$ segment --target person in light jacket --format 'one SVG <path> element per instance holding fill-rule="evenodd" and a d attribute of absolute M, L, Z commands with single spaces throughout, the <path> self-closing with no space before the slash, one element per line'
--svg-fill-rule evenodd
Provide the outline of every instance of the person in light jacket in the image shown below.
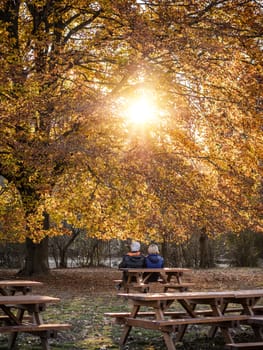
<path fill-rule="evenodd" d="M 145 264 L 146 268 L 163 268 L 164 266 L 164 258 L 160 255 L 158 247 L 156 244 L 150 244 L 148 248 L 148 254 L 145 258 Z M 157 281 L 159 277 L 159 273 L 153 273 L 147 281 L 150 282 L 155 282 Z"/>

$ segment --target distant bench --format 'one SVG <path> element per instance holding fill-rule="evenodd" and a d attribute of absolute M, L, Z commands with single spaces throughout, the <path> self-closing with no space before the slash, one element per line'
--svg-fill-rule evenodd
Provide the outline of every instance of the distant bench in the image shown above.
<path fill-rule="evenodd" d="M 151 285 L 158 283 L 162 287 L 163 287 L 164 292 L 165 292 L 170 289 L 174 289 L 181 291 L 181 292 L 186 291 L 191 287 L 192 287 L 196 284 L 188 282 L 179 284 L 177 283 L 166 283 L 160 282 L 156 281 L 158 282 L 139 283 L 129 283 L 129 289 L 131 288 L 137 290 L 145 291 L 149 289 Z M 122 280 L 114 280 L 115 284 L 117 285 L 122 283 Z M 125 286 L 124 289 L 126 289 Z"/>
<path fill-rule="evenodd" d="M 185 273 L 193 271 L 191 269 L 176 267 L 174 268 L 122 268 L 119 270 L 126 274 L 127 280 L 123 281 L 119 279 L 113 281 L 117 284 L 121 285 L 127 293 L 131 289 L 139 290 L 140 291 L 145 292 L 149 291 L 150 287 L 155 284 L 159 284 L 163 288 L 163 292 L 166 292 L 170 289 L 177 290 L 181 292 L 187 291 L 190 287 L 194 286 L 194 283 L 188 282 L 183 282 L 182 278 Z M 154 281 L 151 280 L 151 276 L 158 274 L 159 276 L 158 280 Z"/>

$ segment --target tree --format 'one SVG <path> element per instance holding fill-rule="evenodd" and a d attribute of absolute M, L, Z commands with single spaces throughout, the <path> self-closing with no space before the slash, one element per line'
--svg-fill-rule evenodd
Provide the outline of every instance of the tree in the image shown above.
<path fill-rule="evenodd" d="M 103 22 L 107 20 L 107 1 L 103 9 L 92 2 L 36 1 L 2 1 L 0 16 L 2 35 L 1 44 L 3 55 L 1 59 L 4 68 L 1 74 L 5 83 L 1 89 L 2 116 L 1 129 L 3 136 L 1 143 L 1 173 L 10 183 L 14 184 L 20 195 L 26 219 L 25 232 L 27 247 L 27 259 L 24 273 L 30 274 L 47 270 L 47 244 L 48 230 L 51 235 L 49 216 L 45 209 L 45 197 L 51 194 L 55 185 L 65 172 L 76 171 L 89 166 L 88 162 L 104 153 L 103 134 L 108 125 L 102 126 L 99 113 L 94 112 L 103 97 L 103 92 L 99 85 L 107 77 L 105 84 L 111 84 L 109 73 L 113 74 L 115 61 L 113 49 L 115 42 L 111 38 L 110 51 L 105 43 L 109 35 L 107 31 L 115 27 L 111 25 L 105 31 Z M 96 173 L 90 165 L 90 171 L 96 178 Z M 97 19 L 103 13 L 104 20 Z M 91 133 L 98 127 L 96 135 Z M 100 48 L 96 48 L 99 42 Z"/>
<path fill-rule="evenodd" d="M 260 38 L 262 31 L 262 11 L 257 1 L 195 1 L 188 4 L 174 4 L 169 1 L 62 1 L 18 1 L 4 0 L 0 6 L 1 50 L 1 78 L 4 83 L 1 87 L 1 150 L 0 173 L 16 188 L 22 201 L 26 224 L 22 234 L 26 239 L 28 251 L 24 274 L 47 271 L 47 237 L 59 233 L 55 226 L 50 227 L 50 218 L 59 225 L 65 218 L 71 224 L 82 222 L 80 227 L 87 229 L 88 235 L 105 239 L 113 237 L 126 238 L 132 233 L 137 239 L 167 241 L 183 240 L 188 232 L 205 227 L 208 234 L 249 229 L 262 230 L 260 211 L 261 170 L 259 162 L 262 146 L 260 111 L 262 102 L 260 92 L 262 68 Z M 144 91 L 150 90 L 160 108 L 162 119 L 158 124 L 154 123 L 147 129 L 131 129 L 123 120 L 119 102 Z"/>

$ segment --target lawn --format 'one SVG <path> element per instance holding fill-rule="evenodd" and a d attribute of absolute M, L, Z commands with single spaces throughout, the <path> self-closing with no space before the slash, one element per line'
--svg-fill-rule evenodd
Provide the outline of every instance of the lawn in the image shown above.
<path fill-rule="evenodd" d="M 44 287 L 38 287 L 33 290 L 37 293 L 61 297 L 61 302 L 48 307 L 43 314 L 45 321 L 68 322 L 72 324 L 72 330 L 65 332 L 60 332 L 58 338 L 50 340 L 52 350 L 68 349 L 73 350 L 85 349 L 90 350 L 102 350 L 119 349 L 118 342 L 121 330 L 121 326 L 113 324 L 113 320 L 105 317 L 104 313 L 130 309 L 124 300 L 117 297 L 117 293 L 114 287 L 113 279 L 119 278 L 119 270 L 104 269 L 86 269 L 52 270 L 50 276 L 39 276 L 34 279 L 44 282 Z M 263 271 L 259 269 L 214 269 L 210 270 L 198 270 L 192 275 L 188 277 L 196 283 L 195 290 L 209 290 L 263 287 Z M 220 334 L 212 341 L 206 337 L 207 331 L 206 327 L 198 328 L 194 326 L 189 328 L 182 343 L 177 343 L 176 348 L 180 350 L 215 350 L 224 349 L 224 343 Z M 159 350 L 166 349 L 159 332 L 137 329 L 133 329 L 124 350 Z M 18 349 L 23 350 L 40 350 L 39 339 L 28 335 L 18 335 Z M 248 329 L 243 328 L 242 331 L 238 331 L 235 335 L 239 341 L 253 340 L 253 336 Z M 14 278 L 15 270 L 0 270 L 0 278 Z M 7 349 L 7 335 L 0 335 L 0 349 Z"/>

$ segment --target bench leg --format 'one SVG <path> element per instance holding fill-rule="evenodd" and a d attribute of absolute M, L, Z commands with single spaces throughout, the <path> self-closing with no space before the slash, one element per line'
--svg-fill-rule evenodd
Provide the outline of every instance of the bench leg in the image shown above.
<path fill-rule="evenodd" d="M 234 343 L 234 341 L 232 337 L 230 328 L 229 327 L 225 327 L 221 326 L 219 327 L 221 331 L 226 343 Z"/>
<path fill-rule="evenodd" d="M 176 350 L 176 348 L 171 336 L 171 334 L 166 332 L 162 332 L 163 336 L 167 349 L 168 350 Z"/>
<path fill-rule="evenodd" d="M 16 331 L 15 333 L 11 333 L 9 336 L 8 341 L 8 349 L 11 350 L 15 348 L 15 345 L 18 334 Z"/>
<path fill-rule="evenodd" d="M 48 338 L 45 334 L 45 336 L 40 336 L 41 340 L 42 349 L 45 350 L 50 350 L 50 346 L 48 340 Z"/>
<path fill-rule="evenodd" d="M 176 342 L 180 342 L 182 339 L 187 329 L 187 325 L 180 325 L 178 329 L 178 331 L 176 335 Z"/>
<path fill-rule="evenodd" d="M 122 346 L 123 344 L 124 346 L 130 333 L 132 327 L 130 326 L 125 326 L 124 330 L 123 331 L 122 336 L 121 336 L 119 344 Z"/>
<path fill-rule="evenodd" d="M 263 340 L 263 330 L 262 326 L 252 325 L 252 328 L 255 335 L 256 339 L 261 340 Z"/>

